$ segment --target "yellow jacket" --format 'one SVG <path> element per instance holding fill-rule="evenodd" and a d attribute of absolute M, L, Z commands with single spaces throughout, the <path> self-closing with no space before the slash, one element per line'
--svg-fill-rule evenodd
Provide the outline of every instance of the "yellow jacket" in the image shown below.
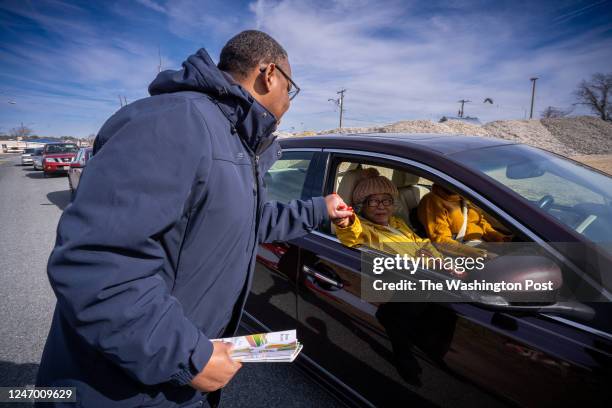
<path fill-rule="evenodd" d="M 448 194 L 435 184 L 432 191 L 424 196 L 421 200 L 418 207 L 418 217 L 432 242 L 454 246 L 461 245 L 461 252 L 471 252 L 471 248 L 461 244 L 454 239 L 461 229 L 463 222 L 463 218 L 461 205 L 462 197 L 457 194 Z M 490 242 L 500 242 L 508 240 L 510 237 L 496 231 L 480 212 L 468 204 L 467 219 L 468 219 L 464 241 L 477 240 L 482 240 Z"/>
<path fill-rule="evenodd" d="M 416 252 L 421 249 L 428 250 L 434 257 L 441 257 L 441 255 L 431 244 L 430 240 L 421 238 L 412 231 L 400 217 L 391 216 L 389 220 L 389 227 L 373 223 L 366 219 L 355 216 L 353 223 L 348 226 L 343 228 L 336 226 L 336 234 L 339 240 L 345 245 L 351 247 L 361 244 L 385 252 L 395 254 L 405 254 L 413 257 L 417 256 Z"/>

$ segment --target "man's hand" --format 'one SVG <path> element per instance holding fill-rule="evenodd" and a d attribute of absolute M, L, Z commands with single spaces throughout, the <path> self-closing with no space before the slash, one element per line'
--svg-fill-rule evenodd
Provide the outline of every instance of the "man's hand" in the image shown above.
<path fill-rule="evenodd" d="M 354 215 L 354 213 L 351 207 L 348 207 L 341 197 L 335 193 L 333 193 L 325 197 L 328 212 L 330 220 L 337 224 L 338 220 L 346 219 L 348 223 L 348 218 Z"/>
<path fill-rule="evenodd" d="M 242 364 L 234 360 L 230 357 L 230 351 L 233 344 L 213 341 L 213 352 L 208 362 L 202 371 L 192 379 L 191 386 L 201 391 L 208 392 L 214 391 L 224 387 L 233 377 L 240 368 Z"/>

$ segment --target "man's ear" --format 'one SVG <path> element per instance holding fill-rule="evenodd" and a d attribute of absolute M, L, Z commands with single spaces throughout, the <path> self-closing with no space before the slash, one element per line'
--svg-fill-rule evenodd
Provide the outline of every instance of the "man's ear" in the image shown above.
<path fill-rule="evenodd" d="M 267 92 L 269 92 L 272 90 L 273 82 L 276 81 L 275 75 L 276 65 L 273 63 L 267 65 L 267 67 L 264 73 L 264 86 Z"/>

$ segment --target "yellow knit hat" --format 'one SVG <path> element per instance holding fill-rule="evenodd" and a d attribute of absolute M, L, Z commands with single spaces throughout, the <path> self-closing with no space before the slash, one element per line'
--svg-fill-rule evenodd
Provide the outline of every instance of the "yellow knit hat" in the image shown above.
<path fill-rule="evenodd" d="M 380 175 L 378 171 L 374 168 L 368 168 L 362 171 L 362 178 L 356 185 L 352 194 L 352 201 L 354 205 L 361 204 L 369 195 L 380 194 L 389 194 L 395 198 L 399 195 L 397 187 L 387 177 Z"/>

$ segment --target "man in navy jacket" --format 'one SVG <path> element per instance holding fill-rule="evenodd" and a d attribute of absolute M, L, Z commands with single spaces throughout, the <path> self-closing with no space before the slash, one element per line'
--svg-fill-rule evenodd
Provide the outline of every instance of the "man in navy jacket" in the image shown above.
<path fill-rule="evenodd" d="M 228 345 L 208 340 L 234 334 L 238 325 L 252 277 L 258 243 L 292 239 L 304 235 L 329 218 L 345 218 L 351 213 L 338 210 L 345 203 L 336 195 L 282 203 L 264 200 L 263 175 L 280 155 L 280 148 L 272 133 L 289 106 L 292 89 L 291 70 L 285 50 L 267 34 L 251 30 L 236 35 L 223 47 L 218 68 L 203 48 L 187 59 L 181 70 L 161 72 L 149 87 L 150 97 L 135 102 L 119 110 L 100 129 L 90 161 L 73 200 L 60 219 L 55 247 L 48 262 L 48 275 L 58 301 L 37 377 L 37 386 L 76 386 L 77 406 L 94 407 L 192 407 L 218 403 L 218 390 L 229 382 L 241 365 L 230 358 Z"/>

